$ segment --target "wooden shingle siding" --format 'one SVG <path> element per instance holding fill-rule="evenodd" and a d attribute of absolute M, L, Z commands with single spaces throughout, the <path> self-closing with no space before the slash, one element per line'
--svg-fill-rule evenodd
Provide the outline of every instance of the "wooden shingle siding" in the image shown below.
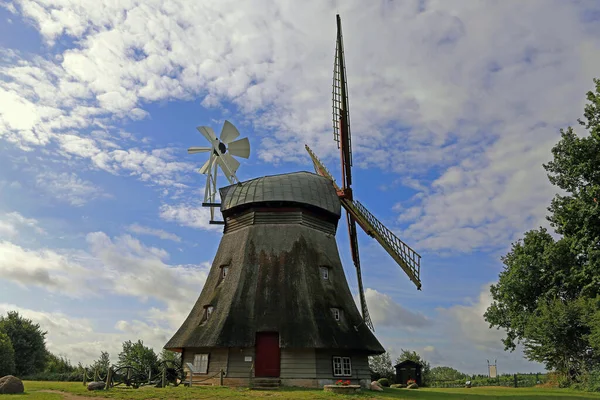
<path fill-rule="evenodd" d="M 208 374 L 195 374 L 194 379 L 200 380 L 204 377 L 211 376 L 218 373 L 222 369 L 227 372 L 228 348 L 186 348 L 184 354 L 184 371 L 189 378 L 189 369 L 186 363 L 194 363 L 194 354 L 209 354 L 208 370 Z"/>
<path fill-rule="evenodd" d="M 251 368 L 254 364 L 254 357 L 255 355 L 254 348 L 230 348 L 229 353 L 227 375 L 225 375 L 229 378 L 249 378 L 251 373 Z M 245 361 L 245 357 L 252 357 L 252 361 Z M 252 370 L 252 376 L 255 374 Z"/>
<path fill-rule="evenodd" d="M 280 378 L 316 378 L 316 370 L 315 349 L 281 349 L 281 361 L 280 368 L 281 366 Z"/>
<path fill-rule="evenodd" d="M 352 352 L 341 350 L 337 351 L 325 350 L 316 350 L 316 370 L 318 379 L 370 379 L 370 374 L 367 355 L 362 355 L 352 354 Z M 334 377 L 332 360 L 333 356 L 351 357 L 352 376 L 348 377 Z"/>

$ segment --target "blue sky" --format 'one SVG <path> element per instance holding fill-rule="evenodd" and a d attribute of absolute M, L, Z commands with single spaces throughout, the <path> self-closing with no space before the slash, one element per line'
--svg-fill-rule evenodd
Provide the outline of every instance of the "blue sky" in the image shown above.
<path fill-rule="evenodd" d="M 489 288 L 502 269 L 500 258 L 526 230 L 546 225 L 544 215 L 555 190 L 547 181 L 541 164 L 549 160 L 560 129 L 573 124 L 582 113 L 585 95 L 600 70 L 599 5 L 594 1 L 508 1 L 300 2 L 257 0 L 242 3 L 187 1 L 0 0 L 0 312 L 16 309 L 48 329 L 48 348 L 77 362 L 89 363 L 107 349 L 115 360 L 122 341 L 141 339 L 158 350 L 180 325 L 199 294 L 220 239 L 219 228 L 208 224 L 207 210 L 200 207 L 205 181 L 197 172 L 206 155 L 187 155 L 186 147 L 206 145 L 195 127 L 208 124 L 218 133 L 227 118 L 251 141 L 252 153 L 237 172 L 240 180 L 313 168 L 303 144 L 313 147 L 335 176 L 339 176 L 338 154 L 331 135 L 330 97 L 336 13 L 341 13 L 344 32 L 353 140 L 355 197 L 422 255 L 422 289 L 420 293 L 374 240 L 361 233 L 359 239 L 367 298 L 379 340 L 396 356 L 402 348 L 418 351 L 434 365 L 449 365 L 469 373 L 486 373 L 486 359 L 497 359 L 500 372 L 541 371 L 544 367 L 524 360 L 520 351 L 504 353 L 498 330 L 489 330 L 481 315 L 490 303 Z M 351 290 L 356 294 L 356 279 L 351 265 L 346 226 L 342 219 L 337 238 Z"/>

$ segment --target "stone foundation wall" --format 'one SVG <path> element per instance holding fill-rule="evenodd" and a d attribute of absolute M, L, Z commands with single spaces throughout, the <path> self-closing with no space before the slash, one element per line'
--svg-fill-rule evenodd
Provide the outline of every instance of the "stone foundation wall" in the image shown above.
<path fill-rule="evenodd" d="M 321 379 L 299 378 L 280 378 L 281 386 L 313 388 L 323 388 L 324 385 L 333 385 L 338 380 L 330 379 Z M 250 378 L 229 378 L 225 377 L 223 380 L 223 385 L 231 387 L 250 387 L 251 385 Z M 217 386 L 221 385 L 219 377 L 201 381 L 201 378 L 195 379 L 193 383 L 194 386 L 204 386 L 208 385 Z M 370 389 L 370 380 L 362 379 L 357 382 L 364 389 Z M 189 383 L 189 378 L 184 381 Z"/>

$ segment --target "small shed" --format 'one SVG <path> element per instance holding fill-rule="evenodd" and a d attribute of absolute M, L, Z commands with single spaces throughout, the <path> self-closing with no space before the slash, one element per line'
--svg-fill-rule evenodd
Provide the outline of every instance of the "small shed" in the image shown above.
<path fill-rule="evenodd" d="M 406 384 L 409 379 L 414 379 L 419 387 L 422 385 L 421 374 L 421 365 L 418 363 L 410 360 L 406 360 L 396 365 L 395 364 L 396 376 L 396 383 L 402 384 Z"/>

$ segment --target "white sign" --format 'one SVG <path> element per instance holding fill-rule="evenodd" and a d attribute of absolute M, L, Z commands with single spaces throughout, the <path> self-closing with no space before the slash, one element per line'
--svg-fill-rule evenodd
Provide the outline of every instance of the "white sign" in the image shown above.
<path fill-rule="evenodd" d="M 250 356 L 246 356 L 245 358 L 245 362 L 250 362 L 252 361 L 252 357 Z"/>
<path fill-rule="evenodd" d="M 490 365 L 489 368 L 489 377 L 492 378 L 496 378 L 497 376 L 497 367 L 494 365 Z"/>

